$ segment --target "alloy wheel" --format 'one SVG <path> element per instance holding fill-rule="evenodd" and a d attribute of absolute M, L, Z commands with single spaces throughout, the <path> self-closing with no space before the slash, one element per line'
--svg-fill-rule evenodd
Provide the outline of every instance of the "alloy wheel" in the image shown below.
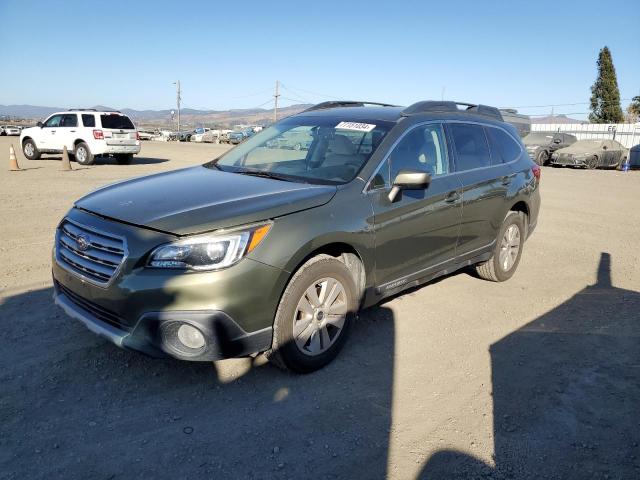
<path fill-rule="evenodd" d="M 298 349 L 304 354 L 312 356 L 324 353 L 333 345 L 340 335 L 344 326 L 348 309 L 346 291 L 341 282 L 334 278 L 326 277 L 314 282 L 305 290 L 296 307 L 293 320 L 293 336 Z"/>
<path fill-rule="evenodd" d="M 513 224 L 508 227 L 503 236 L 501 243 L 499 257 L 499 264 L 503 271 L 508 272 L 514 265 L 518 256 L 521 242 L 520 231 L 517 225 Z"/>

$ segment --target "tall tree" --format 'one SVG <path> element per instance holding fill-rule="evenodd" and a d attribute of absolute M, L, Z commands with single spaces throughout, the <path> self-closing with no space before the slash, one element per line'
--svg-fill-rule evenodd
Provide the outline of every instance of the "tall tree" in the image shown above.
<path fill-rule="evenodd" d="M 628 116 L 629 122 L 636 122 L 640 120 L 640 96 L 635 96 L 632 100 L 627 109 Z"/>
<path fill-rule="evenodd" d="M 590 121 L 596 123 L 621 123 L 624 119 L 622 109 L 620 103 L 620 95 L 615 71 L 610 50 L 606 46 L 600 50 L 597 62 L 598 72 L 598 76 L 595 82 L 591 88 L 591 113 L 589 116 Z"/>

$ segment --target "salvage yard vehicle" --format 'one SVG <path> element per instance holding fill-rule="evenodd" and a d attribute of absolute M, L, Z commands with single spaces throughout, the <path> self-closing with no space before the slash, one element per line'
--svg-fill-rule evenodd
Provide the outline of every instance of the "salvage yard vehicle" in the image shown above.
<path fill-rule="evenodd" d="M 506 281 L 516 272 L 525 242 L 536 226 L 540 204 L 540 167 L 530 159 L 515 129 L 503 121 L 498 109 L 482 105 L 421 101 L 406 108 L 365 102 L 336 101 L 322 103 L 280 121 L 207 164 L 125 181 L 96 190 L 77 201 L 57 226 L 52 266 L 56 303 L 72 317 L 119 346 L 157 356 L 168 356 L 183 360 L 206 361 L 264 353 L 275 365 L 297 372 L 313 372 L 330 362 L 343 347 L 358 311 L 432 279 L 472 265 L 481 278 L 498 282 Z M 312 136 L 308 151 L 277 147 L 279 137 Z"/>
<path fill-rule="evenodd" d="M 19 136 L 21 131 L 22 130 L 18 127 L 13 125 L 7 125 L 2 128 L 2 135 L 9 136 Z"/>
<path fill-rule="evenodd" d="M 539 166 L 547 165 L 550 161 L 552 154 L 557 150 L 568 147 L 577 141 L 577 138 L 573 135 L 557 132 L 533 132 L 522 138 L 528 153 Z"/>
<path fill-rule="evenodd" d="M 615 140 L 597 139 L 580 140 L 568 147 L 558 150 L 552 155 L 551 162 L 553 166 L 577 166 L 592 169 L 603 167 L 617 168 L 627 160 L 628 156 L 628 150 L 621 144 Z"/>
<path fill-rule="evenodd" d="M 72 109 L 65 112 L 59 112 L 51 115 L 43 122 L 38 122 L 36 127 L 24 129 L 20 135 L 20 141 L 25 157 L 30 160 L 36 160 L 40 158 L 41 154 L 62 152 L 65 145 L 70 155 L 81 165 L 92 165 L 97 157 L 114 156 L 119 164 L 130 164 L 134 154 L 139 153 L 141 148 L 139 136 L 133 123 L 126 115 L 116 111 L 98 111 L 94 109 Z"/>

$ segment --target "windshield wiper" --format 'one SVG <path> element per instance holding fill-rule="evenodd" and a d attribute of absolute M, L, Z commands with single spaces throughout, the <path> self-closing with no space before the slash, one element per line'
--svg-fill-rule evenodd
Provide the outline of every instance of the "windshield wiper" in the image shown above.
<path fill-rule="evenodd" d="M 238 170 L 233 173 L 235 173 L 254 176 L 258 177 L 269 178 L 284 181 L 292 182 L 295 181 L 290 178 L 276 174 L 271 172 L 255 170 Z"/>

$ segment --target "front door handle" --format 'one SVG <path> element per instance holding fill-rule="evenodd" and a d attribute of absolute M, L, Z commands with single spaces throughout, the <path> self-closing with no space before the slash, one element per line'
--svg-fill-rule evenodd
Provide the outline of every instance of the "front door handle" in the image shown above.
<path fill-rule="evenodd" d="M 70 130 L 70 133 L 74 133 L 77 131 L 74 130 Z"/>
<path fill-rule="evenodd" d="M 452 191 L 446 195 L 445 200 L 446 203 L 453 203 L 459 200 L 460 198 L 460 194 L 456 191 Z"/>

